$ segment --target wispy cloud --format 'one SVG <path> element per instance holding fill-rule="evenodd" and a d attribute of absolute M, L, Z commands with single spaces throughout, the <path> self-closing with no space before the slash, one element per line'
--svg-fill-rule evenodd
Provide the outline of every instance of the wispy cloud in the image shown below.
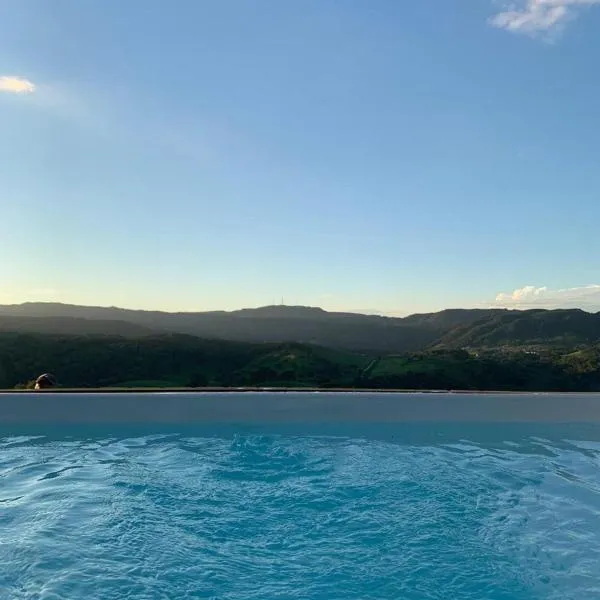
<path fill-rule="evenodd" d="M 123 146 L 132 144 L 145 147 L 161 147 L 167 152 L 174 153 L 196 163 L 205 165 L 226 154 L 240 141 L 230 127 L 213 119 L 187 119 L 183 117 L 161 114 L 150 109 L 139 111 L 140 96 L 123 86 L 105 87 L 95 84 L 67 81 L 46 81 L 35 85 L 30 81 L 17 77 L 0 78 L 0 91 L 8 91 L 9 86 L 14 93 L 27 93 L 26 85 L 32 86 L 29 91 L 35 91 L 28 99 L 29 106 L 65 123 L 78 128 L 102 140 Z M 5 78 L 11 82 L 4 83 Z"/>
<path fill-rule="evenodd" d="M 110 138 L 113 133 L 121 131 L 118 123 L 114 123 L 113 108 L 114 104 L 98 90 L 81 85 L 77 86 L 66 82 L 59 82 L 55 82 L 40 84 L 36 89 L 36 93 L 31 100 L 31 106 L 67 123 L 70 123 L 99 137 Z"/>
<path fill-rule="evenodd" d="M 36 89 L 35 84 L 28 79 L 16 76 L 0 76 L 0 92 L 18 94 L 28 94 L 33 93 Z"/>
<path fill-rule="evenodd" d="M 38 300 L 39 301 L 51 301 L 60 298 L 61 294 L 60 290 L 52 288 L 36 288 L 38 289 L 33 289 L 29 292 L 29 296 Z"/>
<path fill-rule="evenodd" d="M 24 302 L 49 302 L 60 301 L 64 293 L 60 290 L 52 288 L 30 288 L 30 289 L 18 287 L 18 288 L 13 287 L 11 288 L 4 288 L 0 290 L 0 304 L 16 304 Z"/>
<path fill-rule="evenodd" d="M 594 284 L 585 286 L 552 290 L 547 287 L 538 287 L 530 285 L 517 289 L 512 292 L 498 294 L 493 305 L 499 308 L 517 308 L 521 309 L 536 308 L 581 308 L 587 310 L 600 311 L 600 285 Z"/>
<path fill-rule="evenodd" d="M 518 1 L 504 3 L 504 10 L 491 18 L 490 22 L 493 26 L 513 32 L 531 35 L 550 33 L 559 30 L 570 19 L 576 16 L 577 12 L 586 6 L 600 4 L 600 0 L 516 0 Z"/>

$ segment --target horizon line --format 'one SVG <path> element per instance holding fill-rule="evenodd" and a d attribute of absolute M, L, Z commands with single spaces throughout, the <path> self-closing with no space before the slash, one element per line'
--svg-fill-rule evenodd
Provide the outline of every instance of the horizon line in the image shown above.
<path fill-rule="evenodd" d="M 555 307 L 551 308 L 535 307 L 509 307 L 487 306 L 465 307 L 449 307 L 432 311 L 415 312 L 407 313 L 401 316 L 396 313 L 388 313 L 381 311 L 365 309 L 345 310 L 328 310 L 320 306 L 304 305 L 271 304 L 227 310 L 223 309 L 203 310 L 173 310 L 138 308 L 134 308 L 112 305 L 93 305 L 54 301 L 45 301 L 25 301 L 18 303 L 0 304 L 0 308 L 11 308 L 32 305 L 60 306 L 64 307 L 139 312 L 169 314 L 203 314 L 216 313 L 233 314 L 238 312 L 271 309 L 283 310 L 288 309 L 305 309 L 324 312 L 330 314 L 347 314 L 396 319 L 403 319 L 415 316 L 430 315 L 451 311 L 485 311 L 508 312 L 523 312 L 536 311 L 540 312 L 563 311 L 579 311 L 591 314 L 599 314 L 600 311 L 587 310 L 580 307 Z"/>

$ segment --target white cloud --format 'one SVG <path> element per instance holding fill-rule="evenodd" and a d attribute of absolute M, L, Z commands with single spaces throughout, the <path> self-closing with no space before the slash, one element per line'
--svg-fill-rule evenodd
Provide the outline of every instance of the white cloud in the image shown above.
<path fill-rule="evenodd" d="M 600 311 L 600 285 L 593 284 L 585 286 L 552 290 L 546 287 L 537 287 L 529 285 L 509 293 L 499 293 L 495 300 L 494 307 L 523 309 L 536 308 L 581 308 L 587 310 Z"/>
<path fill-rule="evenodd" d="M 17 94 L 27 94 L 35 92 L 36 87 L 32 82 L 25 78 L 14 76 L 0 76 L 0 92 L 3 92 Z"/>
<path fill-rule="evenodd" d="M 533 35 L 555 31 L 564 25 L 566 21 L 575 16 L 578 10 L 585 6 L 600 4 L 600 0 L 522 0 L 515 2 L 505 3 L 505 9 L 491 18 L 490 22 L 493 26 L 513 32 Z"/>

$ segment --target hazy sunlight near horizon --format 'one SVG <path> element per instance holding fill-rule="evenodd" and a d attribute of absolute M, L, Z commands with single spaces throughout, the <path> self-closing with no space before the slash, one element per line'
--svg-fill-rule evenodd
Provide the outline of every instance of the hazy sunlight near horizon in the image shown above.
<path fill-rule="evenodd" d="M 0 304 L 40 301 L 174 311 L 228 310 L 284 303 L 335 310 L 400 315 L 452 307 L 571 308 L 600 311 L 600 271 L 594 251 L 599 218 L 598 138 L 600 85 L 594 75 L 599 48 L 600 0 L 516 0 L 509 10 L 493 0 L 474 2 L 302 2 L 176 2 L 60 2 L 9 0 L 0 4 L 0 114 L 2 178 L 0 224 L 6 256 L 0 263 Z"/>

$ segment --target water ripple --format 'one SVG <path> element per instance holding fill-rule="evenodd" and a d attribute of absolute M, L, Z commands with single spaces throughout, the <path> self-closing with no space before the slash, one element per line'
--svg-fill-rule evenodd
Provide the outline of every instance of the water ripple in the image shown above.
<path fill-rule="evenodd" d="M 578 599 L 600 596 L 600 442 L 529 435 L 487 443 L 464 436 L 421 444 L 395 439 L 237 432 L 230 435 L 155 434 L 151 435 L 108 435 L 79 438 L 6 437 L 0 442 L 0 589 L 10 600 L 161 599 L 213 598 L 239 600 L 274 598 L 333 599 L 473 600 Z"/>

